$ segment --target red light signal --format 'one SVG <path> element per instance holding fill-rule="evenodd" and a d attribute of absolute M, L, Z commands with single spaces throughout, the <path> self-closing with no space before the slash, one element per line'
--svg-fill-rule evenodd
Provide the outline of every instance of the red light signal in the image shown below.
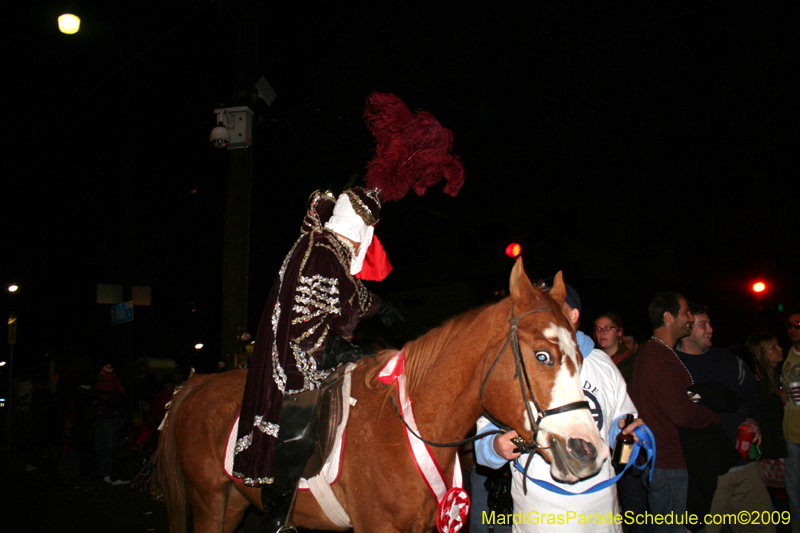
<path fill-rule="evenodd" d="M 521 253 L 521 246 L 516 243 L 511 243 L 506 248 L 505 252 L 508 257 L 514 258 L 518 257 Z"/>
<path fill-rule="evenodd" d="M 756 294 L 760 294 L 764 292 L 766 289 L 766 285 L 763 281 L 759 281 L 754 283 L 751 287 L 752 291 L 756 293 Z"/>

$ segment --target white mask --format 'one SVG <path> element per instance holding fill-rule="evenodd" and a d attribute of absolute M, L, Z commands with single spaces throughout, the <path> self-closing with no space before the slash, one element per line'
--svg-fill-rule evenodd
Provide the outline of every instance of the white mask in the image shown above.
<path fill-rule="evenodd" d="M 329 229 L 351 240 L 356 243 L 360 243 L 359 253 L 352 259 L 350 269 L 351 276 L 357 274 L 361 271 L 366 253 L 371 243 L 374 230 L 373 226 L 367 226 L 353 208 L 347 194 L 344 193 L 339 195 L 331 217 L 325 224 L 325 228 Z"/>

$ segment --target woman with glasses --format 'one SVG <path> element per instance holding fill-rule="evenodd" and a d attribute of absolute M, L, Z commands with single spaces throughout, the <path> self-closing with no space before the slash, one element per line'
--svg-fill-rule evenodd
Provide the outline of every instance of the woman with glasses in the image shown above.
<path fill-rule="evenodd" d="M 625 379 L 626 383 L 629 384 L 632 377 L 633 368 L 634 352 L 627 346 L 623 340 L 624 330 L 621 318 L 614 313 L 609 312 L 600 315 L 595 319 L 593 333 L 594 338 L 599 348 L 612 358 L 612 360 L 617 366 Z"/>

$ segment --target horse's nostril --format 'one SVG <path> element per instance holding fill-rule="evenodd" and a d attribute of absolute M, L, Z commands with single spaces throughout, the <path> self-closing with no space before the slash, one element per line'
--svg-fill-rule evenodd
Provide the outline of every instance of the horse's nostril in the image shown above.
<path fill-rule="evenodd" d="M 597 453 L 596 448 L 591 443 L 579 438 L 570 438 L 568 441 L 568 451 L 574 458 L 580 461 L 595 460 Z"/>

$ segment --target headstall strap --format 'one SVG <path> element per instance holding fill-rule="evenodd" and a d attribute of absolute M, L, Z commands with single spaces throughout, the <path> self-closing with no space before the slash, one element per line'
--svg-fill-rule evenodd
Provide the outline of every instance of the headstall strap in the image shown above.
<path fill-rule="evenodd" d="M 538 444 L 537 437 L 540 430 L 549 433 L 546 429 L 540 428 L 539 424 L 544 417 L 583 408 L 590 409 L 588 401 L 574 402 L 548 410 L 543 411 L 536 400 L 532 390 L 525 363 L 521 353 L 517 331 L 519 321 L 528 314 L 551 309 L 550 307 L 539 308 L 524 313 L 518 317 L 514 317 L 514 308 L 512 303 L 509 335 L 507 340 L 494 362 L 482 385 L 480 396 L 483 405 L 483 392 L 487 381 L 503 352 L 506 346 L 510 344 L 516 367 L 514 378 L 520 381 L 521 392 L 527 413 L 532 425 L 532 440 L 529 442 L 518 436 L 512 440 L 517 446 L 514 451 L 528 456 L 523 473 L 523 492 L 527 495 L 527 472 L 533 457 L 532 451 L 549 448 L 553 445 L 543 446 Z M 531 403 L 536 407 L 537 415 L 534 419 Z M 530 394 L 530 401 L 527 400 Z"/>
<path fill-rule="evenodd" d="M 590 409 L 589 402 L 585 401 L 574 402 L 548 410 L 542 410 L 535 398 L 533 392 L 525 363 L 521 353 L 517 331 L 519 322 L 529 314 L 542 311 L 550 310 L 550 307 L 541 307 L 524 313 L 518 317 L 514 316 L 514 308 L 512 304 L 511 317 L 509 321 L 509 332 L 507 340 L 501 349 L 485 378 L 480 391 L 481 401 L 483 405 L 484 389 L 490 376 L 507 346 L 510 344 L 515 363 L 515 372 L 514 379 L 519 380 L 521 392 L 527 413 L 532 425 L 532 441 L 528 442 L 521 437 L 515 438 L 514 442 L 517 446 L 515 452 L 528 453 L 537 449 L 546 449 L 550 446 L 542 446 L 537 443 L 537 435 L 541 429 L 539 425 L 544 417 L 558 414 L 578 409 Z M 487 411 L 485 412 L 491 420 L 498 420 Z M 537 411 L 534 418 L 531 402 Z M 501 423 L 497 426 L 512 429 L 506 425 Z M 530 464 L 530 456 L 527 463 Z"/>

